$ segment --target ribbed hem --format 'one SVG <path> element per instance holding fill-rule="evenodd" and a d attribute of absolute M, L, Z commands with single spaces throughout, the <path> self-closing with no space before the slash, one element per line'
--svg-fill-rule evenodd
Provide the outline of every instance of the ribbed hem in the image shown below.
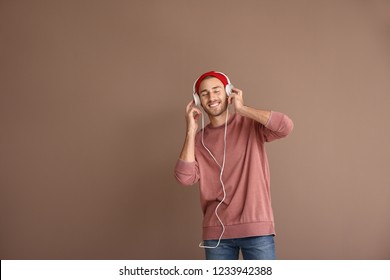
<path fill-rule="evenodd" d="M 225 231 L 221 239 L 234 238 L 240 238 L 254 236 L 259 236 L 275 234 L 274 223 L 273 221 L 264 221 L 262 222 L 257 222 L 241 224 L 231 225 L 225 225 Z M 202 235 L 203 240 L 210 240 L 219 239 L 222 231 L 222 226 L 213 226 L 211 227 L 203 227 L 203 237 Z"/>

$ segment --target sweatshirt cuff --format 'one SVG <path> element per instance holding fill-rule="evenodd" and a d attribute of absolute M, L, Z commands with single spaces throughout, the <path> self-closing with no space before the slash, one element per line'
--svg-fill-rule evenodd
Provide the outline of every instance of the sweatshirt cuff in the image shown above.
<path fill-rule="evenodd" d="M 195 161 L 191 162 L 178 159 L 176 163 L 176 165 L 175 170 L 181 173 L 192 173 L 196 166 L 196 162 Z"/>
<path fill-rule="evenodd" d="M 273 111 L 272 110 L 269 118 L 265 126 L 268 129 L 272 131 L 278 131 L 283 120 L 284 116 L 284 114 L 279 112 Z"/>

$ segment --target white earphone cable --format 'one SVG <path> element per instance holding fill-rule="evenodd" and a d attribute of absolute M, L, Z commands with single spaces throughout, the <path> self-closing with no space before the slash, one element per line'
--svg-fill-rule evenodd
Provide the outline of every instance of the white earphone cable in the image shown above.
<path fill-rule="evenodd" d="M 219 237 L 217 244 L 214 246 L 208 246 L 202 245 L 202 241 L 199 245 L 199 247 L 213 249 L 218 247 L 225 231 L 225 227 L 223 223 L 223 222 L 218 214 L 218 210 L 226 198 L 226 192 L 224 183 L 222 178 L 225 165 L 226 153 L 227 128 L 228 118 L 228 107 L 227 110 L 225 123 L 224 140 L 224 149 L 223 156 L 222 165 L 220 165 L 214 156 L 204 143 L 204 117 L 202 113 L 202 144 L 204 148 L 205 148 L 216 163 L 220 168 L 220 180 L 222 187 L 223 193 L 223 197 L 222 199 L 217 206 L 215 210 L 215 214 L 217 218 L 221 224 L 222 228 L 222 231 Z"/>

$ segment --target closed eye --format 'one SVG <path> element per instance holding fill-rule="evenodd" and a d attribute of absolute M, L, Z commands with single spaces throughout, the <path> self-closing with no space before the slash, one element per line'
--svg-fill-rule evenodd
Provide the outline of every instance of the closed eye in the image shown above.
<path fill-rule="evenodd" d="M 216 86 L 211 89 L 213 93 L 218 93 L 216 94 L 220 93 L 221 89 L 221 87 L 220 86 Z M 209 93 L 209 91 L 205 89 L 206 90 L 202 90 L 200 93 L 200 96 L 203 97 L 208 95 Z"/>

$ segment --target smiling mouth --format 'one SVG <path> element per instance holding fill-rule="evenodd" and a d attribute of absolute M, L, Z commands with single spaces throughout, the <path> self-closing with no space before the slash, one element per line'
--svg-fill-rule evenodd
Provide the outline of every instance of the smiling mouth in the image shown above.
<path fill-rule="evenodd" d="M 211 102 L 207 105 L 211 108 L 214 108 L 218 106 L 219 106 L 220 102 L 221 101 L 212 101 L 214 102 Z"/>

